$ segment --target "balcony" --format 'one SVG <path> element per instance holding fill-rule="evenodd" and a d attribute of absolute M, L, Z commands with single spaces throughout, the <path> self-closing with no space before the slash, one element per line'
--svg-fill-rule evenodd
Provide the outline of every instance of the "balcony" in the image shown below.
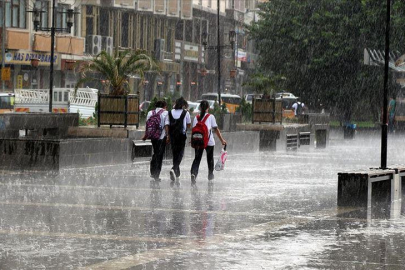
<path fill-rule="evenodd" d="M 25 30 L 7 29 L 6 28 L 7 36 L 7 40 L 6 47 L 7 49 L 18 50 L 29 50 L 30 48 L 30 34 L 29 32 Z"/>
<path fill-rule="evenodd" d="M 60 53 L 70 54 L 79 55 L 83 55 L 84 49 L 84 38 L 75 37 L 69 36 L 59 36 L 57 37 L 56 38 L 56 51 Z"/>

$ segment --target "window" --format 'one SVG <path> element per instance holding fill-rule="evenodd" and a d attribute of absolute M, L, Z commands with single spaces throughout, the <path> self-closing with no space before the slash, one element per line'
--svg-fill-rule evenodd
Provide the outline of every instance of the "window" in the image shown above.
<path fill-rule="evenodd" d="M 59 28 L 67 28 L 67 24 L 66 20 L 67 14 L 67 10 L 69 9 L 69 5 L 63 4 L 58 4 L 56 14 L 56 27 Z"/>
<path fill-rule="evenodd" d="M 144 45 L 144 27 L 145 21 L 144 23 L 145 19 L 144 16 L 141 16 L 140 21 L 140 30 L 139 34 L 140 44 L 140 49 L 144 49 L 145 48 Z"/>
<path fill-rule="evenodd" d="M 101 8 L 100 11 L 100 21 L 106 23 L 101 23 L 100 26 L 100 35 L 105 36 L 110 36 L 109 33 L 109 25 L 110 17 L 109 10 L 104 8 Z"/>
<path fill-rule="evenodd" d="M 40 18 L 41 22 L 40 26 L 45 28 L 48 27 L 49 27 L 48 20 L 49 15 L 48 11 L 50 10 L 49 7 L 49 2 L 47 1 L 36 1 L 35 4 L 35 8 L 36 8 L 40 11 L 42 11 L 40 15 Z"/>
<path fill-rule="evenodd" d="M 129 13 L 122 13 L 121 22 L 121 46 L 126 48 L 129 47 L 128 42 L 129 24 Z"/>
<path fill-rule="evenodd" d="M 10 0 L 12 1 L 6 3 L 6 27 L 19 28 L 26 28 L 26 0 Z M 3 17 L 2 16 L 3 12 L 3 8 L 1 4 L 0 9 L 0 26 L 2 26 Z"/>
<path fill-rule="evenodd" d="M 183 40 L 183 35 L 184 21 L 182 20 L 178 20 L 180 21 L 177 21 L 175 33 L 175 39 L 178 40 Z"/>
<path fill-rule="evenodd" d="M 193 36 L 193 21 L 191 20 L 186 20 L 185 23 L 185 41 L 190 42 L 194 41 L 192 40 Z"/>
<path fill-rule="evenodd" d="M 201 33 L 200 34 L 201 24 L 200 26 L 201 20 L 199 19 L 195 19 L 193 20 L 194 28 L 194 37 L 193 42 L 198 44 L 202 41 L 200 41 Z"/>

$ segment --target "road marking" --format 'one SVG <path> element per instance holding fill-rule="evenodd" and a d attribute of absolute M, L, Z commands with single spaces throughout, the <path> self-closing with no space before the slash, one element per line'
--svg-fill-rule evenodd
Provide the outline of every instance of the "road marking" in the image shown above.
<path fill-rule="evenodd" d="M 222 211 L 198 210 L 185 209 L 157 208 L 135 207 L 130 206 L 98 205 L 76 204 L 54 203 L 48 203 L 26 202 L 16 202 L 8 201 L 4 202 L 0 201 L 0 205 L 24 206 L 47 207 L 60 207 L 75 208 L 88 209 L 115 210 L 130 211 L 153 212 L 167 212 L 171 213 L 175 212 L 186 213 L 201 213 L 221 215 L 228 216 L 243 216 L 266 217 L 275 217 L 266 214 L 246 212 L 227 212 L 226 210 Z"/>
<path fill-rule="evenodd" d="M 327 210 L 316 211 L 308 214 L 307 217 L 292 217 L 255 225 L 249 228 L 234 231 L 227 234 L 214 236 L 199 242 L 187 240 L 185 242 L 168 247 L 156 249 L 141 253 L 131 255 L 120 258 L 114 260 L 110 260 L 80 268 L 78 270 L 109 270 L 128 269 L 148 263 L 164 259 L 187 252 L 188 253 L 197 251 L 200 249 L 205 249 L 207 245 L 216 244 L 220 244 L 226 241 L 240 241 L 257 237 L 269 231 L 276 231 L 287 225 L 303 225 L 317 219 L 325 219 L 335 215 L 344 211 L 352 211 L 352 209 L 338 210 L 335 208 Z"/>

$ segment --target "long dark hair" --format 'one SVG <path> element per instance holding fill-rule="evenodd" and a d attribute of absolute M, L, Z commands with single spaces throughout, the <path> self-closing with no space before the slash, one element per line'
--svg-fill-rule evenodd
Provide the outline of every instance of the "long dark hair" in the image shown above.
<path fill-rule="evenodd" d="M 209 104 L 207 100 L 202 100 L 200 103 L 200 119 L 204 119 L 203 118 L 205 115 L 206 111 L 209 107 Z"/>
<path fill-rule="evenodd" d="M 186 100 L 182 97 L 178 98 L 175 102 L 174 110 L 175 108 L 176 110 L 186 108 L 184 109 L 188 108 L 188 104 Z"/>

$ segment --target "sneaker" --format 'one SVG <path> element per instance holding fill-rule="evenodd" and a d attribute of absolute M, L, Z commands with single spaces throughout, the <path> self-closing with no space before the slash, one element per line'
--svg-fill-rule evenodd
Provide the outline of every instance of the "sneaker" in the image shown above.
<path fill-rule="evenodd" d="M 181 173 L 179 173 L 179 174 L 176 178 L 177 181 L 179 181 L 181 176 Z"/>
<path fill-rule="evenodd" d="M 162 179 L 157 176 L 155 176 L 154 179 L 156 181 L 162 181 L 160 180 Z"/>
<path fill-rule="evenodd" d="M 196 182 L 196 176 L 193 174 L 191 174 L 191 180 L 193 183 Z"/>
<path fill-rule="evenodd" d="M 213 180 L 214 178 L 214 174 L 209 174 L 208 176 L 208 180 Z"/>
<path fill-rule="evenodd" d="M 173 169 L 171 169 L 170 172 L 170 177 L 171 181 L 175 181 L 176 179 L 175 173 Z"/>

